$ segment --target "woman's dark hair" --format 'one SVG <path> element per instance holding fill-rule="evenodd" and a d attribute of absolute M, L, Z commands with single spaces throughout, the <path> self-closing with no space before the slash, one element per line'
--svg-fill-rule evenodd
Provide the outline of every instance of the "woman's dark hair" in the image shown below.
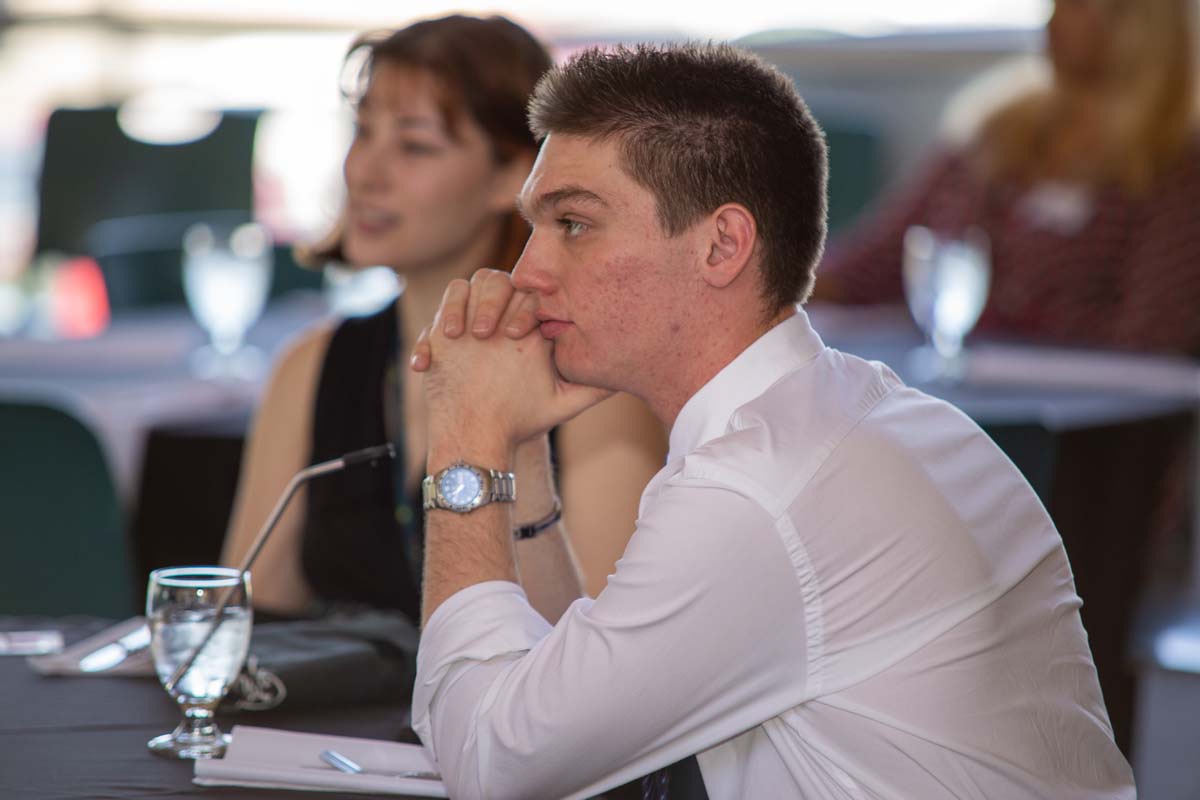
<path fill-rule="evenodd" d="M 348 50 L 345 62 L 349 74 L 343 92 L 352 103 L 358 103 L 365 94 L 377 64 L 386 63 L 415 69 L 434 76 L 440 94 L 439 106 L 451 137 L 465 114 L 474 120 L 486 134 L 497 162 L 503 164 L 521 154 L 534 152 L 538 146 L 526 123 L 526 105 L 539 79 L 551 67 L 551 58 L 543 46 L 525 29 L 500 15 L 483 18 L 457 15 L 421 21 L 399 30 L 371 32 L 358 37 Z M 510 269 L 521 253 L 530 231 L 523 219 L 515 211 L 507 217 L 492 265 Z M 344 261 L 341 221 L 322 241 L 297 253 L 306 262 L 317 267 L 327 261 Z"/>

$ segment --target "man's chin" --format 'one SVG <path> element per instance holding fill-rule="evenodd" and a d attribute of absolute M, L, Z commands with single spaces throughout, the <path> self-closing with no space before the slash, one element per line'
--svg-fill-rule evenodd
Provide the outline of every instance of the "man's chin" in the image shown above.
<path fill-rule="evenodd" d="M 618 387 L 612 386 L 600 376 L 591 371 L 571 363 L 569 359 L 560 357 L 557 345 L 553 354 L 553 360 L 560 377 L 569 383 L 614 391 L 621 391 Z"/>

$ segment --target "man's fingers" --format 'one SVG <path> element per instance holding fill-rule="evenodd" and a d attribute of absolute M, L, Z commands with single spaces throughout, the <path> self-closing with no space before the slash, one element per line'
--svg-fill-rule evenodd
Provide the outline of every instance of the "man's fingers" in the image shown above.
<path fill-rule="evenodd" d="M 441 332 L 449 338 L 457 338 L 465 329 L 469 299 L 471 294 L 471 285 L 464 279 L 455 279 L 448 284 L 444 293 L 442 303 L 435 320 L 434 327 L 440 327 Z"/>
<path fill-rule="evenodd" d="M 574 417 L 616 393 L 612 390 L 565 382 L 561 382 L 555 401 L 556 411 L 556 417 L 560 420 L 559 424 Z"/>
<path fill-rule="evenodd" d="M 429 329 L 427 328 L 421 331 L 414 345 L 410 359 L 410 365 L 414 372 L 422 372 L 427 371 L 431 363 L 432 355 L 429 339 Z"/>
<path fill-rule="evenodd" d="M 478 338 L 488 338 L 493 334 L 505 311 L 514 292 L 510 276 L 506 273 L 498 270 L 480 269 L 472 276 L 470 298 L 467 311 L 467 321 L 473 334 Z"/>
<path fill-rule="evenodd" d="M 535 315 L 537 300 L 535 295 L 525 292 L 517 292 L 510 302 L 502 321 L 503 330 L 508 337 L 514 339 L 520 339 L 532 332 L 538 325 Z"/>

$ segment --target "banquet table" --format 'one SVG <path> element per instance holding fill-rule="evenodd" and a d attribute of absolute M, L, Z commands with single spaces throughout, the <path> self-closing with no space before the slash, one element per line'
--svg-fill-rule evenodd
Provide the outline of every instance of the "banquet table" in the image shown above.
<path fill-rule="evenodd" d="M 193 783 L 193 762 L 168 759 L 152 754 L 145 745 L 150 739 L 173 729 L 181 718 L 179 709 L 153 677 L 47 676 L 36 673 L 22 657 L 0 655 L 0 798 L 19 800 L 113 800 L 195 798 L 210 800 L 261 800 L 268 797 L 293 800 L 358 800 L 363 794 L 329 791 L 270 790 L 220 786 L 201 786 Z M 236 724 L 308 733 L 419 743 L 409 726 L 410 712 L 406 697 L 404 702 L 378 702 L 347 707 L 327 706 L 288 710 L 286 704 L 271 711 L 218 712 L 216 722 L 227 733 Z M 114 621 L 90 617 L 0 617 L 0 631 L 56 629 L 62 631 L 67 646 L 105 629 Z M 687 800 L 703 800 L 707 797 L 693 759 L 670 766 L 672 796 Z M 641 780 L 637 779 L 599 795 L 592 800 L 641 800 Z"/>
<path fill-rule="evenodd" d="M 206 341 L 204 332 L 183 306 L 152 309 L 120 316 L 98 337 L 77 340 L 18 337 L 0 338 L 0 397 L 56 403 L 80 418 L 95 432 L 108 459 L 117 488 L 127 508 L 133 510 L 137 498 L 145 436 L 154 425 L 231 416 L 248 417 L 261 391 L 269 362 L 294 334 L 328 314 L 328 302 L 316 293 L 297 292 L 274 301 L 247 334 L 247 343 L 262 353 L 264 371 L 253 380 L 210 380 L 197 377 L 189 370 L 189 356 Z"/>
<path fill-rule="evenodd" d="M 192 762 L 171 760 L 150 754 L 145 742 L 174 728 L 180 720 L 180 710 L 152 677 L 67 677 L 38 675 L 21 657 L 0 656 L 0 797 L 27 800 L 98 800 L 136 798 L 170 799 L 201 796 L 213 800 L 247 800 L 269 796 L 307 800 L 330 800 L 363 797 L 357 794 L 299 791 L 276 792 L 228 787 L 202 787 L 192 784 Z M 348 708 L 330 708 L 294 711 L 276 710 L 217 715 L 218 724 L 227 732 L 234 723 L 317 733 L 411 741 L 407 704 L 379 703 Z M 100 630 L 111 621 L 88 618 L 0 618 L 0 630 L 61 629 L 68 644 Z"/>

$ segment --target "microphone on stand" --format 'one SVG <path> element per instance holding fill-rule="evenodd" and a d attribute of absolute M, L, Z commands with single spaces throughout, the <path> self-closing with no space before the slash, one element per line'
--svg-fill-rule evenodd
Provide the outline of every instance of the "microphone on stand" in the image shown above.
<path fill-rule="evenodd" d="M 393 444 L 387 443 L 354 451 L 337 458 L 311 465 L 297 472 L 289 482 L 238 568 L 237 583 L 227 591 L 216 608 L 212 625 L 202 640 L 179 666 L 163 686 L 169 694 L 191 668 L 199 654 L 208 643 L 223 620 L 223 612 L 243 586 L 245 574 L 253 564 L 292 497 L 299 487 L 313 478 L 339 471 L 353 465 L 397 457 Z"/>

